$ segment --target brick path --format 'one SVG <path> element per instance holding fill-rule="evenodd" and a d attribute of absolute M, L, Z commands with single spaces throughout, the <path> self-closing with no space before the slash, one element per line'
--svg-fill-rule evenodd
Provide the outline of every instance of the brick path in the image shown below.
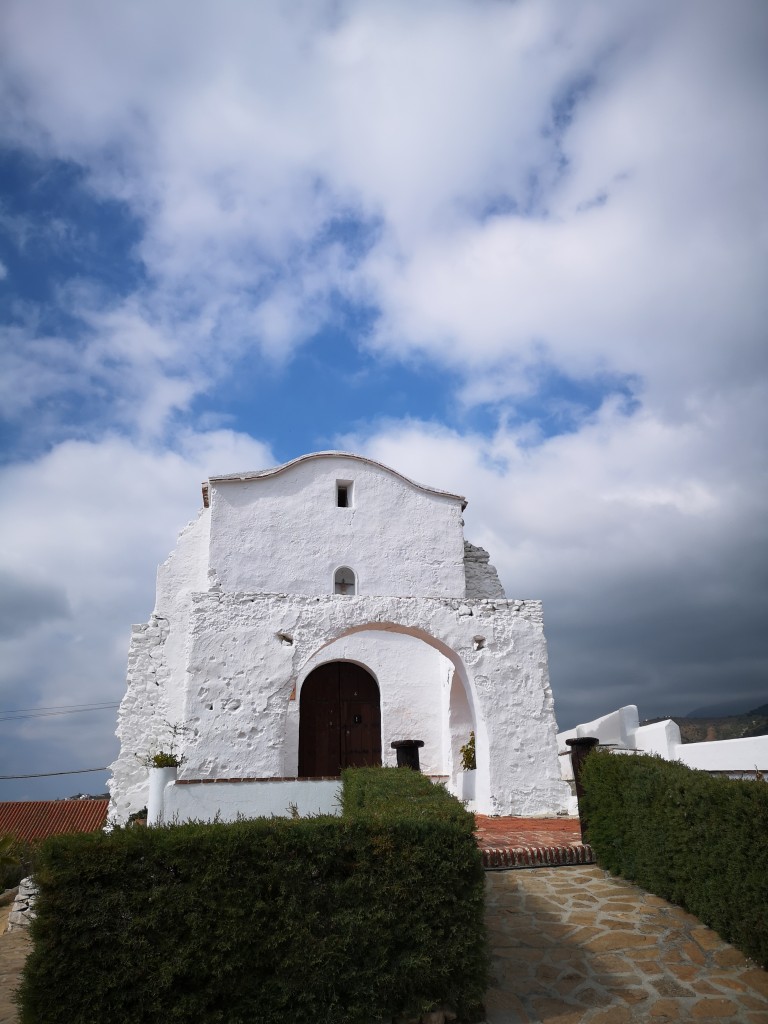
<path fill-rule="evenodd" d="M 477 841 L 482 853 L 484 868 L 509 868 L 582 864 L 593 863 L 594 857 L 590 846 L 582 844 L 579 820 L 574 818 L 534 819 L 503 817 L 491 817 L 475 814 Z"/>

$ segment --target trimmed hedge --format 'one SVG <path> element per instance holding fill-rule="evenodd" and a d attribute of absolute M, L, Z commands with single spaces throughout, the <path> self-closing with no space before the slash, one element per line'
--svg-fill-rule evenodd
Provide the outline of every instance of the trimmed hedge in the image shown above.
<path fill-rule="evenodd" d="M 36 874 L 40 892 L 32 934 L 34 942 L 20 989 L 21 1021 L 25 1024 L 93 1024 L 94 1020 L 118 1024 L 203 1024 L 366 1023 L 402 1012 L 416 1013 L 446 1002 L 467 1018 L 476 1013 L 486 987 L 487 961 L 483 924 L 483 874 L 472 832 L 472 817 L 443 791 L 407 768 L 351 771 L 344 778 L 344 816 L 297 819 L 258 819 L 227 824 L 188 824 L 151 829 L 119 828 L 108 834 L 58 836 L 43 844 Z"/>
<path fill-rule="evenodd" d="M 761 965 L 768 966 L 768 873 L 765 866 L 768 847 L 768 785 L 757 781 L 739 781 L 716 777 L 655 756 L 623 756 L 597 750 L 585 760 L 582 778 L 584 793 L 582 812 L 587 823 L 589 840 L 601 866 L 688 910 Z"/>

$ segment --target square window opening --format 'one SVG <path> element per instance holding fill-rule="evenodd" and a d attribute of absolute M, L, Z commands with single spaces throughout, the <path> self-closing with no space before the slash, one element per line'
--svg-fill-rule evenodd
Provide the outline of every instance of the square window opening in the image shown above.
<path fill-rule="evenodd" d="M 353 485 L 351 481 L 337 481 L 336 486 L 337 507 L 342 508 L 352 507 L 353 489 Z"/>

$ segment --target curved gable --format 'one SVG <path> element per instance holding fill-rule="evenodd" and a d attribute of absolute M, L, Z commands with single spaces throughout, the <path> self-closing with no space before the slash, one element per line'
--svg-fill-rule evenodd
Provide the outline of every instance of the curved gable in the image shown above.
<path fill-rule="evenodd" d="M 324 451 L 305 454 L 278 466 L 263 470 L 212 476 L 203 485 L 203 496 L 205 508 L 209 503 L 209 485 L 227 482 L 242 482 L 270 478 L 285 472 L 303 463 L 313 460 L 330 459 L 346 459 L 378 468 L 409 485 L 425 493 L 460 501 L 464 510 L 468 502 L 464 496 L 418 483 L 379 461 L 353 453 L 337 451 Z"/>

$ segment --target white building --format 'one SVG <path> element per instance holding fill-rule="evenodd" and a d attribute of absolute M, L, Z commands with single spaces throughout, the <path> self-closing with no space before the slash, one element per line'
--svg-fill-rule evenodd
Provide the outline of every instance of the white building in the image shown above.
<path fill-rule="evenodd" d="M 675 721 L 668 719 L 640 725 L 637 705 L 628 705 L 592 721 L 557 734 L 563 778 L 571 780 L 573 775 L 567 739 L 581 737 L 593 737 L 599 740 L 600 745 L 616 752 L 656 755 L 668 760 L 676 760 L 691 768 L 736 778 L 751 777 L 768 772 L 768 735 L 723 740 L 683 743 L 679 726 Z"/>
<path fill-rule="evenodd" d="M 119 822 L 148 803 L 148 772 L 141 759 L 168 748 L 175 728 L 175 747 L 184 756 L 173 806 L 181 817 L 271 812 L 276 798 L 264 804 L 265 780 L 336 777 L 345 765 L 396 762 L 392 740 L 422 739 L 421 769 L 458 793 L 462 782 L 459 748 L 475 733 L 477 753 L 473 807 L 481 812 L 535 816 L 564 812 L 570 789 L 561 779 L 540 601 L 507 600 L 486 552 L 463 541 L 463 497 L 418 484 L 379 463 L 357 455 L 323 451 L 265 471 L 210 478 L 203 486 L 203 509 L 181 534 L 175 551 L 158 570 L 156 606 L 148 624 L 133 627 L 126 693 L 119 712 L 120 755 L 113 765 L 111 816 Z M 230 787 L 201 784 L 229 780 Z"/>

